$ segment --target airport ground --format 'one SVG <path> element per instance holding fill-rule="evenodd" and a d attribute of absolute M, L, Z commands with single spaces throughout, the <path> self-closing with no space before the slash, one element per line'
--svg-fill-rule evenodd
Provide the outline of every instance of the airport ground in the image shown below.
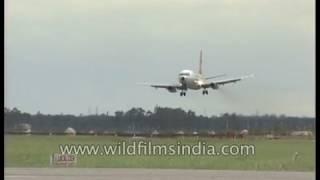
<path fill-rule="evenodd" d="M 240 139 L 224 139 L 208 138 L 186 137 L 177 137 L 173 138 L 147 138 L 143 139 L 158 144 L 173 144 L 178 141 L 182 143 L 190 144 L 194 144 L 201 141 L 218 146 L 225 144 L 253 144 L 255 147 L 255 154 L 251 156 L 142 156 L 78 156 L 77 161 L 76 168 L 146 168 L 169 169 L 200 169 L 223 170 L 243 170 L 266 171 L 307 171 L 311 172 L 315 170 L 315 139 L 295 138 L 268 140 L 261 137 L 251 137 Z M 50 167 L 50 155 L 60 152 L 58 146 L 61 144 L 110 144 L 122 141 L 136 141 L 137 138 L 101 136 L 57 136 L 31 135 L 27 136 L 23 135 L 5 135 L 5 167 L 14 168 L 18 167 L 33 168 L 38 168 Z M 298 157 L 294 157 L 298 151 Z"/>
<path fill-rule="evenodd" d="M 5 179 L 10 180 L 57 180 L 55 179 L 64 180 L 82 180 L 86 179 L 95 180 L 112 180 L 116 179 L 129 180 L 164 180 L 162 179 L 171 180 L 195 180 L 193 179 L 202 180 L 257 180 L 255 179 L 264 180 L 315 180 L 315 172 L 299 172 L 277 171 L 246 171 L 224 170 L 192 170 L 170 169 L 136 169 L 132 168 L 128 169 L 119 168 L 121 169 L 103 168 L 5 168 Z"/>

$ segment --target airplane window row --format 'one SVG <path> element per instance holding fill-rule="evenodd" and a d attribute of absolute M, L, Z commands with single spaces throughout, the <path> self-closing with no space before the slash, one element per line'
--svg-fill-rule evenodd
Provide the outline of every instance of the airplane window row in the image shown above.
<path fill-rule="evenodd" d="M 189 73 L 181 73 L 178 75 L 185 76 L 189 76 L 191 74 Z"/>

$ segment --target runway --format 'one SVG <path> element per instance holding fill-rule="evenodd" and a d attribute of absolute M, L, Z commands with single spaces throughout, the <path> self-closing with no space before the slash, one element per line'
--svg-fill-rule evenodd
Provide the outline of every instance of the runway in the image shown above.
<path fill-rule="evenodd" d="M 255 179 L 264 180 L 315 180 L 315 172 L 290 172 L 282 171 L 278 172 L 268 171 L 243 171 L 221 170 L 198 170 L 164 169 L 127 169 L 121 168 L 117 169 L 109 168 L 5 168 L 5 180 L 57 180 L 55 179 L 63 180 L 83 180 L 87 179 L 94 180 L 113 180 L 117 179 L 126 180 L 171 180 L 212 180 L 257 180 Z"/>

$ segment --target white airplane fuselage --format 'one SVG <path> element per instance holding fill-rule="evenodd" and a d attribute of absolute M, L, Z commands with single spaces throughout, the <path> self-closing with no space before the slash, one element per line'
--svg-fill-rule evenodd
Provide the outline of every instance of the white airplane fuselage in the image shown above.
<path fill-rule="evenodd" d="M 198 90 L 202 88 L 201 85 L 205 83 L 206 81 L 202 75 L 194 72 L 191 70 L 184 70 L 179 73 L 178 78 L 179 83 L 180 83 L 184 86 L 185 90 L 190 89 L 194 90 Z"/>

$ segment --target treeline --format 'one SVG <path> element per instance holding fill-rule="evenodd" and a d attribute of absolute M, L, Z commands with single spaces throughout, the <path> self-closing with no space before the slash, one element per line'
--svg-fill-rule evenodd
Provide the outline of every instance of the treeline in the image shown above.
<path fill-rule="evenodd" d="M 226 113 L 220 116 L 216 116 L 208 117 L 200 115 L 196 115 L 194 111 L 185 111 L 179 108 L 155 107 L 153 112 L 145 110 L 141 108 L 133 108 L 127 111 L 118 111 L 113 115 L 104 114 L 94 115 L 81 115 L 77 116 L 73 115 L 48 115 L 39 113 L 33 114 L 22 112 L 16 108 L 11 109 L 5 108 L 4 111 L 5 115 L 4 122 L 6 132 L 15 131 L 18 125 L 25 123 L 30 124 L 33 132 L 49 132 L 56 133 L 63 132 L 66 128 L 70 127 L 74 128 L 77 132 L 85 132 L 92 131 L 101 133 L 106 131 L 111 132 L 131 132 L 149 133 L 155 130 L 159 132 L 175 132 L 180 131 L 189 132 L 204 132 L 213 131 L 217 132 L 236 131 L 240 131 L 244 129 L 248 129 L 250 133 L 276 133 L 281 134 L 288 133 L 295 130 L 305 130 L 314 131 L 315 127 L 315 118 L 305 117 L 290 117 L 283 115 L 279 116 L 271 115 L 242 115 L 231 113 Z"/>

